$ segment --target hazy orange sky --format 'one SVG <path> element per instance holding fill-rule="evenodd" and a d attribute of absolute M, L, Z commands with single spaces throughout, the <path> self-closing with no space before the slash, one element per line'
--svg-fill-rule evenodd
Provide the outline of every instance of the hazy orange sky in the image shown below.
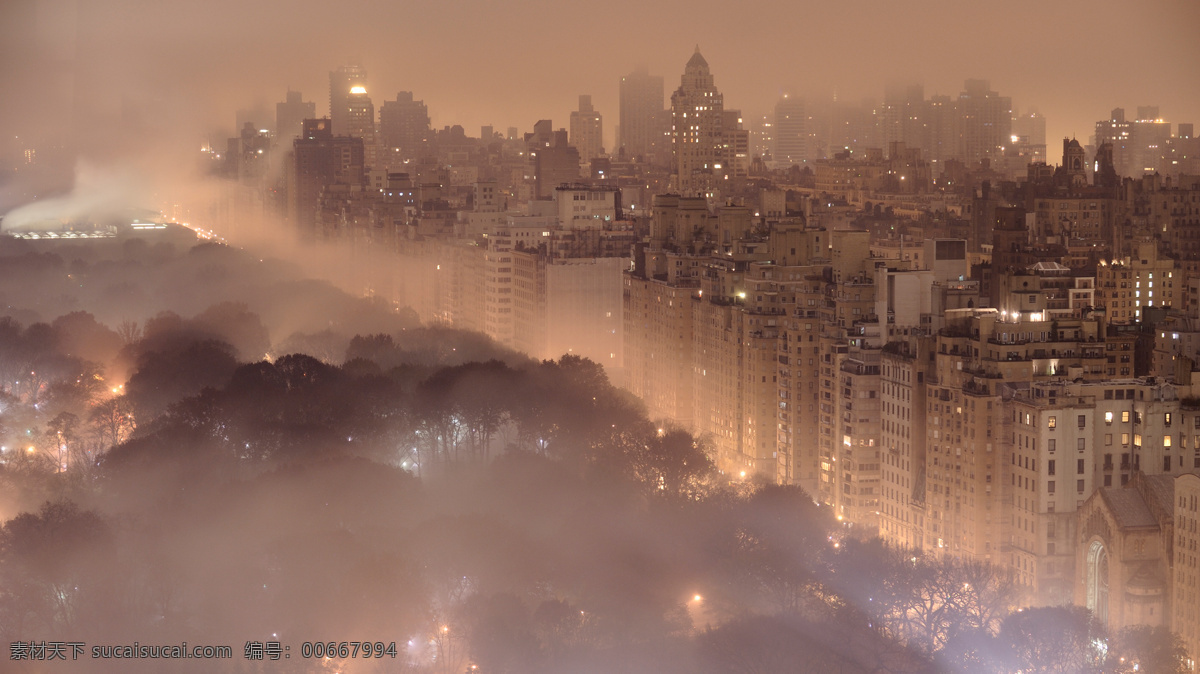
<path fill-rule="evenodd" d="M 1200 39 L 1200 4 L 1192 0 L 963 2 L 959 1 L 717 2 L 705 0 L 577 2 L 458 0 L 393 2 L 284 0 L 5 0 L 5 4 L 36 2 L 38 53 L 46 58 L 55 91 L 74 100 L 78 120 L 105 119 L 144 112 L 148 126 L 194 146 L 199 138 L 219 139 L 233 131 L 234 110 L 261 104 L 272 109 L 290 86 L 316 102 L 319 115 L 328 109 L 328 71 L 356 60 L 367 69 L 375 106 L 405 89 L 427 102 L 435 127 L 460 123 L 473 136 L 482 124 L 530 130 L 535 120 L 547 117 L 564 127 L 580 93 L 590 94 L 605 119 L 605 145 L 612 145 L 619 78 L 642 63 L 666 79 L 668 97 L 697 43 L 707 58 L 728 108 L 740 108 L 747 118 L 766 114 L 782 92 L 849 99 L 881 97 L 885 83 L 922 83 L 926 94 L 958 94 L 965 78 L 985 78 L 1022 113 L 1034 106 L 1047 117 L 1050 154 L 1063 134 L 1087 138 L 1112 108 L 1157 105 L 1168 122 L 1200 122 Z M 9 50 L 4 68 L 17 75 L 35 60 L 15 59 Z"/>

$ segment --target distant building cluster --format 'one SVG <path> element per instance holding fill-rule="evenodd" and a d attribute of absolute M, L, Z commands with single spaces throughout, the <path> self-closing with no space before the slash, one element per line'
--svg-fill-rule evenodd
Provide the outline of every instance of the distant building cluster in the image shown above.
<path fill-rule="evenodd" d="M 968 80 L 958 96 L 925 96 L 921 86 L 890 88 L 879 103 L 816 102 L 784 95 L 769 116 L 750 122 L 727 105 L 698 48 L 668 100 L 663 79 L 641 68 L 621 79 L 617 135 L 606 149 L 602 115 L 583 94 L 566 130 L 540 119 L 529 133 L 484 127 L 476 138 L 457 125 L 433 130 L 426 105 L 403 91 L 375 112 L 361 67 L 331 72 L 330 117 L 321 118 L 293 91 L 278 107 L 274 136 L 250 123 L 229 145 L 220 167 L 236 184 L 229 217 L 246 207 L 278 210 L 303 237 L 398 255 L 394 276 L 378 291 L 414 308 L 423 319 L 476 330 L 540 358 L 576 353 L 600 362 L 659 417 L 704 437 L 725 477 L 801 485 L 851 527 L 921 551 L 993 563 L 1010 570 L 1038 605 L 1075 602 L 1091 609 L 1112 629 L 1137 624 L 1169 626 L 1200 653 L 1197 527 L 1200 492 L 1200 150 L 1189 123 L 1172 128 L 1149 106 L 1130 119 L 1116 108 L 1088 143 L 1064 138 L 1058 164 L 1049 157 L 1043 116 L 1020 113 L 985 80 Z M 272 185 L 262 161 L 282 161 L 284 179 Z"/>

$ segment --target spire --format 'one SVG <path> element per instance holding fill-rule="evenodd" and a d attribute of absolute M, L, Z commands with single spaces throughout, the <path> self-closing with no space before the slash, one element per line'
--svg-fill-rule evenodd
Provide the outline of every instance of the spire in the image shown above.
<path fill-rule="evenodd" d="M 686 65 L 686 69 L 697 68 L 703 68 L 707 70 L 708 66 L 707 62 L 701 54 L 698 44 L 694 53 Z"/>

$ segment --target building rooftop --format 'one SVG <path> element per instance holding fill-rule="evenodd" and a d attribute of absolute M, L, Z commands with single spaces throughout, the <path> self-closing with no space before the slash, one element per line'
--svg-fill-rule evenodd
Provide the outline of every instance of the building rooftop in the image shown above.
<path fill-rule="evenodd" d="M 1157 527 L 1158 523 L 1151 512 L 1138 490 L 1128 487 L 1103 487 L 1100 491 L 1101 495 L 1119 526 L 1124 529 L 1131 528 L 1144 528 Z"/>
<path fill-rule="evenodd" d="M 1142 474 L 1135 477 L 1134 481 L 1122 487 L 1104 487 L 1099 490 L 1101 496 L 1105 501 L 1118 524 L 1122 529 L 1137 528 L 1159 528 L 1159 520 L 1155 513 L 1168 514 L 1173 513 L 1174 488 L 1174 477 L 1170 475 L 1155 475 L 1149 476 Z"/>

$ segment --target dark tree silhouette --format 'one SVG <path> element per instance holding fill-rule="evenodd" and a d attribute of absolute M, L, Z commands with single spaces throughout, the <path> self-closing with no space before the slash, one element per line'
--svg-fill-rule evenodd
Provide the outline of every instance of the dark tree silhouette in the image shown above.
<path fill-rule="evenodd" d="M 1012 671 L 1041 672 L 1049 674 L 1100 672 L 1104 663 L 1107 635 L 1103 627 L 1086 608 L 1074 606 L 1025 609 L 1011 614 L 1002 621 L 998 637 L 1001 647 L 1006 651 L 1008 666 Z"/>
<path fill-rule="evenodd" d="M 1180 636 L 1163 626 L 1134 625 L 1122 629 L 1112 641 L 1107 657 L 1105 673 L 1122 674 L 1131 674 L 1135 672 L 1144 672 L 1157 674 L 1182 674 L 1188 671 L 1188 654 Z"/>
<path fill-rule="evenodd" d="M 165 340 L 157 340 L 161 349 L 145 353 L 139 358 L 137 370 L 126 384 L 126 394 L 141 420 L 150 420 L 162 413 L 171 404 L 208 387 L 217 387 L 225 384 L 236 368 L 237 364 L 231 346 L 215 340 L 196 341 L 186 340 L 168 344 Z"/>
<path fill-rule="evenodd" d="M 0 531 L 0 623 L 0 635 L 13 639 L 36 630 L 81 632 L 92 627 L 89 622 L 97 617 L 110 597 L 106 574 L 113 572 L 111 537 L 106 524 L 97 513 L 82 510 L 70 501 L 46 502 L 38 514 L 24 513 L 9 521 Z"/>

